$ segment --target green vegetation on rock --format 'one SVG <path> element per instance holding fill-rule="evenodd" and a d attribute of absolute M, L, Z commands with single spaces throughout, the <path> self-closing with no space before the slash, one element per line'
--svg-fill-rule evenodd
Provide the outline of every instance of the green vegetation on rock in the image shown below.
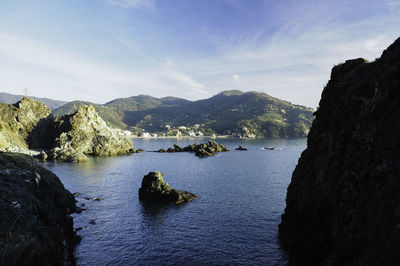
<path fill-rule="evenodd" d="M 41 121 L 50 115 L 50 109 L 40 102 L 25 97 L 20 101 L 13 105 L 9 104 L 0 103 L 0 150 L 17 151 L 27 149 L 29 141 L 30 141 L 29 136 L 38 124 Z"/>
<path fill-rule="evenodd" d="M 77 162 L 87 160 L 87 155 L 102 156 L 110 156 L 126 154 L 134 151 L 131 139 L 125 136 L 121 136 L 115 131 L 108 127 L 102 118 L 98 115 L 93 106 L 80 105 L 74 113 L 68 115 L 55 117 L 50 114 L 50 109 L 40 102 L 25 97 L 19 102 L 14 105 L 8 104 L 0 104 L 0 150 L 22 152 L 29 148 L 31 149 L 48 150 L 47 154 L 40 154 L 39 157 L 43 160 L 72 161 Z"/>

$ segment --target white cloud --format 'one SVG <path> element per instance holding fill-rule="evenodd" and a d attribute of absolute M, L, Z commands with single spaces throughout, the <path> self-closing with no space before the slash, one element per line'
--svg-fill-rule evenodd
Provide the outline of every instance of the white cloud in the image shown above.
<path fill-rule="evenodd" d="M 114 5 L 121 6 L 119 7 L 126 8 L 142 8 L 140 7 L 147 8 L 153 8 L 155 4 L 155 0 L 105 0 L 108 2 Z"/>
<path fill-rule="evenodd" d="M 233 74 L 232 77 L 235 81 L 238 81 L 240 78 L 240 76 L 236 74 Z"/>
<path fill-rule="evenodd" d="M 400 0 L 385 0 L 386 3 L 390 9 L 397 9 L 395 8 L 400 7 Z"/>
<path fill-rule="evenodd" d="M 182 66 L 194 78 L 212 90 L 212 94 L 225 89 L 261 90 L 276 97 L 288 100 L 292 102 L 313 107 L 317 106 L 324 86 L 329 80 L 331 70 L 333 66 L 348 59 L 363 57 L 371 61 L 380 56 L 383 50 L 397 38 L 399 33 L 396 25 L 400 25 L 400 17 L 389 17 L 369 19 L 351 23 L 322 23 L 307 27 L 309 23 L 305 14 L 303 19 L 298 17 L 293 22 L 287 21 L 287 28 L 277 32 L 262 44 L 245 40 L 241 43 L 220 43 L 220 50 L 225 52 L 222 56 L 201 60 Z M 290 28 L 291 23 L 299 24 L 296 29 Z M 240 77 L 240 83 L 234 76 Z"/>
<path fill-rule="evenodd" d="M 200 97 L 210 96 L 205 86 L 196 81 L 191 77 L 175 68 L 173 60 L 169 59 L 164 63 L 139 70 L 131 70 L 107 64 L 76 54 L 30 39 L 6 33 L 0 32 L 0 67 L 0 71 L 3 75 L 2 80 L 2 86 L 15 89 L 11 93 L 20 93 L 22 87 L 32 88 L 32 92 L 36 96 L 70 100 L 78 99 L 101 102 L 119 97 L 126 97 L 144 93 L 160 97 L 169 95 L 185 97 L 192 99 Z M 10 65 L 15 65 L 15 70 L 11 71 Z"/>

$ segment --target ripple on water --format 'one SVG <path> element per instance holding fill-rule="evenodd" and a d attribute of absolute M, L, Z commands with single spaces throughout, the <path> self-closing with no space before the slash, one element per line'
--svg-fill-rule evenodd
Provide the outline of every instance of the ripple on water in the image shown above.
<path fill-rule="evenodd" d="M 44 163 L 45 166 L 57 174 L 68 189 L 73 192 L 79 192 L 78 205 L 85 204 L 86 211 L 81 214 L 74 214 L 74 226 L 84 228 L 78 233 L 84 237 L 76 249 L 77 263 L 81 265 L 106 265 L 159 264 L 241 264 L 276 265 L 285 264 L 286 258 L 279 246 L 277 235 L 280 218 L 285 206 L 286 190 L 298 159 L 306 144 L 306 140 L 278 140 L 219 140 L 232 151 L 209 158 L 199 158 L 189 153 L 162 154 L 146 152 L 129 156 L 110 158 L 96 158 L 81 164 L 53 163 Z M 198 194 L 199 198 L 185 205 L 177 206 L 143 205 L 138 201 L 138 192 L 142 177 L 150 171 L 163 171 L 164 179 L 173 187 Z M 150 150 L 170 147 L 175 143 L 183 146 L 200 140 L 154 139 L 150 140 L 134 140 L 135 147 Z M 240 145 L 246 147 L 249 151 L 234 151 Z M 263 149 L 264 146 L 279 148 L 272 151 Z M 94 201 L 93 197 L 104 198 L 100 201 Z M 96 224 L 90 224 L 89 220 L 94 220 Z"/>

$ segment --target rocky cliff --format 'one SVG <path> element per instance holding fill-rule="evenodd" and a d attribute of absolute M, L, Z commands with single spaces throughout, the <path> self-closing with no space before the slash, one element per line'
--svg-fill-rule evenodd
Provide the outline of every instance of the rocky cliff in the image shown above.
<path fill-rule="evenodd" d="M 73 222 L 69 214 L 75 210 L 75 200 L 71 193 L 64 188 L 58 177 L 46 169 L 37 165 L 30 156 L 12 153 L 0 153 L 0 265 L 74 265 L 73 252 L 77 237 L 73 230 Z"/>
<path fill-rule="evenodd" d="M 78 110 L 72 114 L 59 117 L 55 117 L 50 113 L 50 109 L 40 102 L 24 97 L 21 101 L 13 105 L 0 103 L 0 151 L 6 151 L 23 152 L 27 153 L 27 149 L 33 149 L 50 151 L 40 157 L 60 161 L 86 161 L 87 155 L 100 156 L 111 156 L 125 154 L 131 152 L 133 147 L 131 139 L 119 135 L 111 130 L 97 113 L 93 107 L 84 105 L 78 108 Z"/>
<path fill-rule="evenodd" d="M 93 106 L 88 106 L 84 105 L 79 107 L 75 113 L 56 118 L 50 127 L 53 131 L 49 133 L 53 135 L 49 138 L 54 139 L 53 148 L 49 154 L 49 159 L 66 161 L 64 160 L 80 161 L 85 160 L 86 155 L 103 156 L 112 156 L 126 154 L 132 151 L 133 145 L 131 139 L 119 135 L 108 127 L 102 118 L 98 115 Z"/>
<path fill-rule="evenodd" d="M 50 109 L 40 102 L 25 97 L 15 104 L 8 104 L 0 103 L 0 149 L 12 151 L 21 151 L 28 148 L 29 137 L 40 121 L 42 121 L 51 114 Z"/>
<path fill-rule="evenodd" d="M 282 246 L 287 250 L 293 263 L 300 265 L 322 264 L 327 265 L 400 265 L 400 257 L 398 251 L 400 244 L 400 111 L 400 38 L 374 62 L 368 63 L 363 59 L 350 60 L 333 68 L 330 81 L 324 89 L 308 138 L 308 147 L 303 153 L 295 170 L 287 194 L 287 204 L 279 229 Z"/>

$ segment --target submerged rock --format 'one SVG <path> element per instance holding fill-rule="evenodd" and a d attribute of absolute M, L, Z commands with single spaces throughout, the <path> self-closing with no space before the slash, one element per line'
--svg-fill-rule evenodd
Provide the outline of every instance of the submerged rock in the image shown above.
<path fill-rule="evenodd" d="M 192 144 L 187 146 L 183 148 L 180 147 L 176 144 L 174 144 L 174 148 L 168 148 L 167 150 L 161 149 L 155 152 L 163 153 L 165 152 L 169 153 L 180 152 L 194 152 L 196 156 L 202 157 L 213 156 L 218 152 L 225 152 L 229 151 L 225 146 L 214 141 L 208 141 L 208 143 L 198 144 Z"/>
<path fill-rule="evenodd" d="M 58 177 L 48 170 L 36 164 L 30 156 L 12 153 L 0 153 L 0 265 L 74 265 L 73 250 L 78 238 L 73 229 L 73 222 L 69 214 L 76 211 L 75 200 L 72 194 L 64 188 Z"/>
<path fill-rule="evenodd" d="M 197 197 L 196 195 L 185 191 L 181 191 L 171 188 L 168 183 L 164 181 L 163 176 L 161 172 L 148 172 L 150 173 L 143 178 L 141 187 L 139 190 L 139 199 L 144 202 L 165 203 L 170 203 L 179 204 L 191 201 L 192 200 Z"/>
<path fill-rule="evenodd" d="M 273 147 L 264 147 L 264 149 L 269 150 L 275 150 L 275 148 Z"/>
<path fill-rule="evenodd" d="M 308 139 L 307 149 L 302 153 L 288 189 L 286 201 L 287 205 L 279 228 L 280 238 L 283 248 L 287 250 L 293 262 L 298 265 L 400 265 L 400 258 L 398 248 L 400 244 L 400 127 L 400 38 L 383 53 L 381 58 L 369 64 L 363 59 L 350 60 L 333 68 L 330 81 L 324 89 Z"/>
<path fill-rule="evenodd" d="M 248 149 L 241 146 L 240 146 L 234 150 L 243 151 L 247 151 Z"/>

